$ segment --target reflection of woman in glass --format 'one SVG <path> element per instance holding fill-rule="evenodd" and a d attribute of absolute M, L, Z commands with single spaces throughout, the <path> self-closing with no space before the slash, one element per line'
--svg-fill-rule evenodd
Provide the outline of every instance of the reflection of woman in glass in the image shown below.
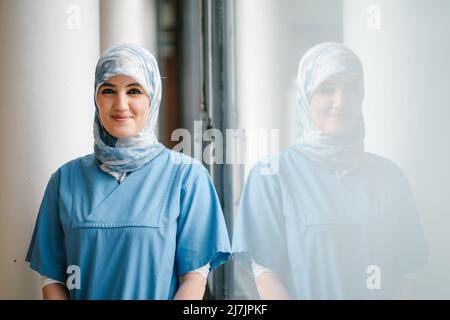
<path fill-rule="evenodd" d="M 100 59 L 96 67 L 95 92 L 94 153 L 71 161 L 57 170 L 50 179 L 43 199 L 27 257 L 31 267 L 43 276 L 43 298 L 105 299 L 202 299 L 208 272 L 225 262 L 229 256 L 229 242 L 219 202 L 208 173 L 199 162 L 164 148 L 154 134 L 161 97 L 161 81 L 156 61 L 147 50 L 132 44 L 125 44 L 108 49 Z"/>
<path fill-rule="evenodd" d="M 265 163 L 279 162 L 278 173 L 264 176 L 264 163 L 259 163 L 253 168 L 248 178 L 242 197 L 234 232 L 233 251 L 253 268 L 257 290 L 262 298 L 328 299 L 366 298 L 396 298 L 405 281 L 404 276 L 408 276 L 426 261 L 426 250 L 412 194 L 408 183 L 399 168 L 392 161 L 364 151 L 364 123 L 361 109 L 364 95 L 363 69 L 360 60 L 350 49 L 339 43 L 324 43 L 310 49 L 299 62 L 298 83 L 299 104 L 303 134 L 298 144 Z"/>

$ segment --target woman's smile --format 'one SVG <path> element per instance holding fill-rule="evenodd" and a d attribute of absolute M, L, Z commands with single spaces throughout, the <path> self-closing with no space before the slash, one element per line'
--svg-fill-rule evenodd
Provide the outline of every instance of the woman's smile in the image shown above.
<path fill-rule="evenodd" d="M 114 120 L 121 123 L 126 122 L 132 118 L 131 116 L 116 115 L 112 115 L 114 116 L 111 116 Z"/>
<path fill-rule="evenodd" d="M 343 119 L 347 116 L 346 115 L 345 113 L 336 113 L 334 114 L 328 114 L 327 117 L 332 118 L 339 119 Z"/>

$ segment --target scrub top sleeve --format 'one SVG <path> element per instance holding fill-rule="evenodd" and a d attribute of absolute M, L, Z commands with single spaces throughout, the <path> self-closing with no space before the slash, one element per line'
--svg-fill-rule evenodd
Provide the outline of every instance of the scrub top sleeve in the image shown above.
<path fill-rule="evenodd" d="M 178 220 L 176 260 L 177 274 L 181 275 L 199 268 L 209 263 L 211 272 L 229 259 L 231 254 L 229 239 L 225 222 L 220 203 L 213 184 L 206 170 L 202 168 L 199 173 L 182 188 L 180 212 Z"/>
<path fill-rule="evenodd" d="M 394 242 L 396 262 L 396 273 L 399 275 L 405 275 L 415 271 L 425 264 L 428 258 L 428 248 L 425 239 L 418 212 L 412 191 L 408 182 L 405 176 L 401 173 L 397 191 L 393 198 L 394 200 L 394 210 L 396 218 L 394 222 Z"/>
<path fill-rule="evenodd" d="M 26 261 L 30 263 L 31 268 L 41 274 L 58 281 L 66 282 L 66 259 L 64 233 L 59 214 L 59 170 L 50 179 L 46 188 L 43 199 L 41 203 L 37 219 L 32 237 L 26 257 Z"/>
<path fill-rule="evenodd" d="M 250 268 L 252 258 L 258 265 L 272 270 L 281 275 L 286 272 L 287 260 L 286 231 L 285 233 L 282 200 L 282 195 L 280 187 L 274 183 L 277 176 L 263 175 L 260 173 L 259 166 L 255 166 L 251 171 L 248 177 L 242 194 L 234 228 L 232 246 L 233 255 L 238 262 L 242 263 L 245 267 Z"/>

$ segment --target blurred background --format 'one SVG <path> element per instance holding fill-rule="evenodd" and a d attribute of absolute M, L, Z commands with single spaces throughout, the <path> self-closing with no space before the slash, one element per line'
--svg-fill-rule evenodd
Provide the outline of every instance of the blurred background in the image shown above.
<path fill-rule="evenodd" d="M 185 128 L 195 136 L 191 143 L 205 145 L 209 140 L 201 135 L 207 129 L 217 129 L 225 134 L 225 129 L 272 130 L 278 132 L 277 149 L 282 150 L 296 143 L 300 132 L 296 109 L 295 79 L 299 60 L 307 49 L 323 41 L 340 41 L 353 49 L 361 58 L 365 70 L 366 96 L 363 108 L 366 126 L 366 149 L 395 161 L 407 176 L 415 196 L 430 252 L 429 262 L 419 273 L 417 299 L 450 299 L 450 204 L 448 199 L 450 195 L 450 58 L 450 1 L 446 0 L 277 0 L 0 0 L 0 143 L 2 150 L 0 161 L 0 299 L 40 299 L 40 279 L 24 261 L 40 202 L 50 175 L 63 163 L 93 151 L 92 127 L 94 114 L 94 69 L 100 54 L 109 47 L 122 42 L 133 42 L 144 46 L 157 56 L 163 80 L 163 95 L 159 124 L 159 140 L 171 149 L 180 142 L 172 137 L 174 129 Z M 244 164 L 206 164 L 212 176 L 222 203 L 230 234 L 245 177 L 252 165 L 264 156 L 264 152 L 249 152 L 258 141 L 246 139 Z M 248 280 L 232 262 L 210 275 L 207 297 L 213 299 L 237 299 L 243 297 L 239 284 Z M 199 134 L 194 135 L 194 121 L 203 121 Z"/>

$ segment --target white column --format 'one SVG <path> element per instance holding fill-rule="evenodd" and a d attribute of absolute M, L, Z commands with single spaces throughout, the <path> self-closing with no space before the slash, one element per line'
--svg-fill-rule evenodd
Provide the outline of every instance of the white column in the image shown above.
<path fill-rule="evenodd" d="M 82 155 L 92 152 L 92 141 L 94 68 L 99 54 L 99 4 L 97 0 L 18 0 L 14 1 L 0 0 L 0 144 L 2 148 L 0 159 L 0 299 L 28 299 L 41 298 L 39 278 L 24 261 L 42 196 L 49 177 L 63 163 Z"/>
<path fill-rule="evenodd" d="M 101 24 L 101 50 L 102 52 L 112 46 L 120 43 L 129 42 L 135 43 L 146 48 L 156 56 L 156 41 L 157 37 L 156 10 L 156 0 L 100 0 Z"/>
<path fill-rule="evenodd" d="M 274 129 L 278 130 L 281 126 L 281 118 L 278 84 L 276 80 L 277 72 L 277 48 L 275 44 L 277 40 L 275 17 L 277 2 L 269 0 L 246 0 L 244 1 L 236 1 L 236 55 L 237 103 L 239 110 L 239 127 L 249 130 L 247 135 L 246 170 L 247 172 L 260 157 L 257 153 L 258 143 L 255 134 L 250 134 L 251 130 L 267 130 Z"/>
<path fill-rule="evenodd" d="M 157 52 L 157 29 L 156 6 L 156 0 L 100 0 L 100 22 L 101 44 L 101 53 L 115 45 L 123 43 L 134 43 L 142 46 L 151 52 L 158 61 Z M 157 135 L 159 131 L 158 124 L 155 130 Z"/>
<path fill-rule="evenodd" d="M 431 252 L 430 261 L 420 280 L 420 297 L 450 298 L 450 277 L 448 273 L 450 265 L 450 257 L 448 249 L 450 224 L 450 204 L 448 200 L 450 180 L 450 144 L 449 140 L 450 98 L 450 38 L 447 33 L 450 28 L 450 2 L 446 0 L 427 1 L 423 0 L 343 0 L 344 42 L 356 51 L 363 61 L 366 77 L 366 96 L 364 109 L 367 131 L 367 149 L 393 160 L 403 169 L 410 181 L 416 198 Z"/>

